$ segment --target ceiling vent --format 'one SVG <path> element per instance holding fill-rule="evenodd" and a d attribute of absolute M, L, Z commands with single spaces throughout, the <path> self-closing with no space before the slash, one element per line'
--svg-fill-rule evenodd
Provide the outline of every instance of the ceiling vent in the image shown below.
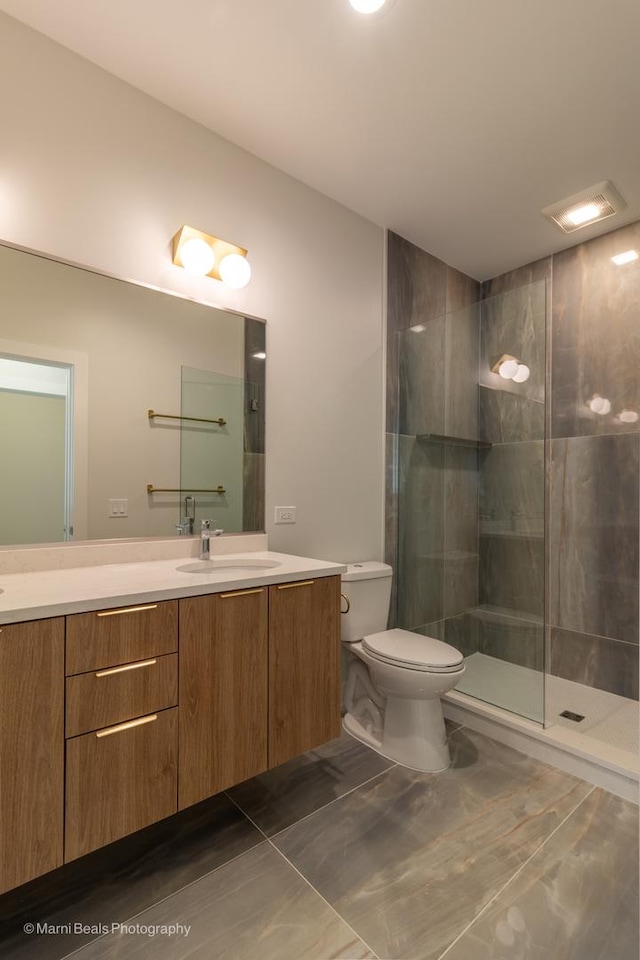
<path fill-rule="evenodd" d="M 625 202 L 617 191 L 609 181 L 601 181 L 565 199 L 543 208 L 542 213 L 565 233 L 571 233 L 576 230 L 596 223 L 622 211 L 627 206 Z"/>

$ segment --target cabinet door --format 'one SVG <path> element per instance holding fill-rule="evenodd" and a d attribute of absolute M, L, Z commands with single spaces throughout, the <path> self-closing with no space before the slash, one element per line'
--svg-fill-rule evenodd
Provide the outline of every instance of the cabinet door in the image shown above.
<path fill-rule="evenodd" d="M 175 813 L 177 808 L 177 748 L 178 732 L 177 707 L 67 740 L 66 804 L 65 813 L 65 863 Z"/>
<path fill-rule="evenodd" d="M 340 577 L 328 577 L 315 580 L 271 586 L 269 599 L 269 766 L 272 767 L 340 735 L 341 678 L 340 673 Z"/>
<path fill-rule="evenodd" d="M 64 752 L 63 712 L 64 690 L 64 619 L 57 618 L 0 627 L 0 893 L 24 883 L 61 865 L 63 837 L 63 774 Z"/>
<path fill-rule="evenodd" d="M 265 770 L 267 766 L 267 587 L 180 600 L 179 677 L 180 737 L 179 809 L 185 808 Z"/>

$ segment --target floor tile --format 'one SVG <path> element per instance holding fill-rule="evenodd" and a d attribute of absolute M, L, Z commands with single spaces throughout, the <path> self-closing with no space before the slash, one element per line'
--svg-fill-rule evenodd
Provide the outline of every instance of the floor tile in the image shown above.
<path fill-rule="evenodd" d="M 391 767 L 391 763 L 345 733 L 343 736 L 261 775 L 228 791 L 229 795 L 247 815 L 267 836 L 272 836 Z"/>
<path fill-rule="evenodd" d="M 279 835 L 273 842 L 381 958 L 435 960 L 593 787 L 463 727 L 450 736 L 452 768 L 438 775 L 420 774 L 398 766 Z"/>
<path fill-rule="evenodd" d="M 334 958 L 370 958 L 374 956 L 349 928 L 267 841 L 258 847 L 142 914 L 134 921 L 148 929 L 168 924 L 182 924 L 190 932 L 171 935 L 122 932 L 96 940 L 77 953 L 76 960 L 177 960 L 187 957 L 191 960 L 330 960 Z"/>
<path fill-rule="evenodd" d="M 638 810 L 636 806 L 596 788 L 446 955 L 447 960 L 592 960 L 637 960 L 639 943 L 638 897 Z"/>
<path fill-rule="evenodd" d="M 23 926 L 26 922 L 55 924 L 107 924 L 130 917 L 208 873 L 262 841 L 262 835 L 227 797 L 220 795 L 115 843 L 0 897 L 0 957 L 4 960 L 58 960 L 94 938 L 96 933 L 24 935 Z"/>

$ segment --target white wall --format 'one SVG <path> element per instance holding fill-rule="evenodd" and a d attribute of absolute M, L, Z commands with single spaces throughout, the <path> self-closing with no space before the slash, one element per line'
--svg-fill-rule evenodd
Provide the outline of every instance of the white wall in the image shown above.
<path fill-rule="evenodd" d="M 0 159 L 0 238 L 123 277 L 182 292 L 212 304 L 266 318 L 267 322 L 267 527 L 272 548 L 344 561 L 381 556 L 383 535 L 382 348 L 383 234 L 382 230 L 4 15 L 0 15 L 0 81 L 2 92 L 2 155 Z M 227 291 L 212 280 L 191 278 L 170 263 L 170 238 L 184 222 L 247 247 L 253 267 L 253 282 L 243 291 Z M 296 526 L 270 526 L 275 504 L 298 506 Z"/>

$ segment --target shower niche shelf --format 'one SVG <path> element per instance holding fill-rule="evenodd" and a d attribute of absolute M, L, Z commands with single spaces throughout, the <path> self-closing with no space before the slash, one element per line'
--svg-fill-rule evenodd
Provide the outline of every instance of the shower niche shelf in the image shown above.
<path fill-rule="evenodd" d="M 492 447 L 492 443 L 485 441 L 475 439 L 429 433 L 416 436 L 416 440 L 420 442 L 458 446 L 480 449 L 488 449 Z"/>

